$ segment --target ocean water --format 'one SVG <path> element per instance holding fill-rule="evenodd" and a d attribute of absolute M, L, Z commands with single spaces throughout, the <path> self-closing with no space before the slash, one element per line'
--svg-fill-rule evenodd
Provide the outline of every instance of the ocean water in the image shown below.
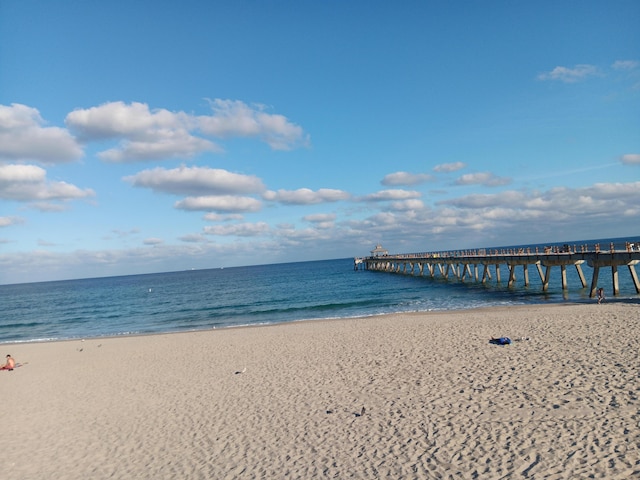
<path fill-rule="evenodd" d="M 544 293 L 535 268 L 529 268 L 530 286 L 523 286 L 521 266 L 517 270 L 518 282 L 508 289 L 506 267 L 502 266 L 502 283 L 496 284 L 495 276 L 485 284 L 459 280 L 404 275 L 353 269 L 353 258 L 331 260 L 100 278 L 7 285 L 0 285 L 0 343 L 23 342 L 196 330 L 330 318 L 346 318 L 400 312 L 470 309 L 478 307 L 567 302 L 594 302 L 589 297 L 589 286 L 583 289 L 575 269 L 567 268 L 569 289 L 562 291 L 559 266 L 552 268 L 551 285 Z M 619 268 L 620 299 L 639 299 L 627 268 Z M 600 270 L 599 285 L 606 289 L 608 300 L 612 298 L 610 268 Z M 592 269 L 584 265 L 583 270 L 590 285 Z"/>

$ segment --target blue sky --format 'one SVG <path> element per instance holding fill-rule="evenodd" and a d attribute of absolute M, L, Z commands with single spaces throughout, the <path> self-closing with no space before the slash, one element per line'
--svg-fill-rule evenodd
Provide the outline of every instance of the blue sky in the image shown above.
<path fill-rule="evenodd" d="M 392 252 L 411 252 L 640 235 L 640 3 L 636 1 L 525 2 L 521 1 L 459 2 L 269 1 L 93 2 L 0 0 L 0 284 L 360 256 L 380 243 Z"/>

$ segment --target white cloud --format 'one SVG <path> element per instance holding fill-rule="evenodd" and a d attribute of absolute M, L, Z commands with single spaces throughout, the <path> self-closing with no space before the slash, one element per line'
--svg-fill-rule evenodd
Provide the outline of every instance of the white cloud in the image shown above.
<path fill-rule="evenodd" d="M 510 191 L 481 196 L 470 195 L 422 208 L 416 203 L 413 210 L 395 210 L 392 205 L 382 204 L 387 211 L 379 211 L 366 218 L 353 217 L 339 222 L 340 216 L 329 213 L 310 214 L 303 218 L 309 228 L 297 228 L 293 225 L 270 226 L 266 223 L 244 223 L 207 226 L 200 234 L 182 235 L 180 245 L 158 244 L 152 247 L 115 250 L 77 251 L 59 255 L 38 250 L 9 255 L 0 253 L 0 279 L 6 282 L 26 280 L 25 271 L 42 270 L 44 279 L 73 278 L 80 267 L 106 275 L 185 269 L 185 266 L 253 265 L 266 257 L 271 262 L 308 260 L 310 251 L 322 258 L 366 254 L 378 241 L 394 252 L 416 252 L 510 245 L 596 238 L 602 230 L 610 236 L 628 235 L 629 229 L 640 221 L 640 182 L 624 183 L 601 183 L 582 188 L 555 188 L 543 191 Z M 243 241 L 235 241 L 234 236 L 241 237 Z"/>
<path fill-rule="evenodd" d="M 323 229 L 327 229 L 335 227 L 335 221 L 337 217 L 335 213 L 321 213 L 319 214 L 312 214 L 304 216 L 303 219 L 304 221 L 312 223 L 316 228 Z"/>
<path fill-rule="evenodd" d="M 303 217 L 303 220 L 314 223 L 323 222 L 334 221 L 336 218 L 336 214 L 332 213 L 329 214 L 325 213 L 321 213 L 319 214 L 313 214 L 307 215 Z"/>
<path fill-rule="evenodd" d="M 263 222 L 256 223 L 246 223 L 225 225 L 205 226 L 204 229 L 204 233 L 208 235 L 231 236 L 250 237 L 264 235 L 269 233 L 270 229 L 267 223 Z"/>
<path fill-rule="evenodd" d="M 214 169 L 207 167 L 188 167 L 183 166 L 173 169 L 156 168 L 142 171 L 134 175 L 122 178 L 136 187 L 149 188 L 157 192 L 176 194 L 182 194 L 194 196 L 231 194 L 240 193 L 261 193 L 266 189 L 258 177 L 234 173 L 221 169 Z"/>
<path fill-rule="evenodd" d="M 147 104 L 136 102 L 128 104 L 121 101 L 105 103 L 99 106 L 86 109 L 76 109 L 67 115 L 65 122 L 71 129 L 78 132 L 79 137 L 85 140 L 99 140 L 124 138 L 154 139 L 156 132 L 185 128 L 189 121 L 189 116 L 181 112 L 175 113 L 162 109 L 150 110 Z"/>
<path fill-rule="evenodd" d="M 640 165 L 640 154 L 626 154 L 621 157 L 621 161 L 623 164 L 630 165 Z"/>
<path fill-rule="evenodd" d="M 19 165 L 12 164 L 8 165 L 0 165 L 0 199 L 23 201 L 62 200 L 80 199 L 96 195 L 91 189 L 81 189 L 69 183 L 60 181 L 48 181 L 46 178 L 46 171 L 40 167 L 32 165 Z"/>
<path fill-rule="evenodd" d="M 363 220 L 353 220 L 348 223 L 351 231 L 359 231 L 368 238 L 380 238 L 386 246 L 395 244 L 394 251 L 428 251 L 430 244 L 448 245 L 452 248 L 498 245 L 504 244 L 504 238 L 509 238 L 511 243 L 535 243 L 595 237 L 593 225 L 606 230 L 620 228 L 620 217 L 624 216 L 629 221 L 640 221 L 640 182 L 597 184 L 583 188 L 556 188 L 545 191 L 511 191 L 482 195 L 471 195 L 440 202 L 433 209 L 428 206 L 406 205 L 411 210 L 403 210 L 401 205 L 392 204 L 390 211 L 377 213 Z M 401 250 L 397 246 L 411 244 L 422 245 L 414 250 Z M 334 231 L 333 236 L 340 236 L 344 232 Z"/>
<path fill-rule="evenodd" d="M 381 182 L 381 183 L 386 186 L 411 185 L 415 185 L 435 180 L 433 176 L 428 174 L 417 174 L 400 171 L 386 175 Z"/>
<path fill-rule="evenodd" d="M 625 199 L 637 199 L 640 203 L 640 181 L 635 182 L 623 183 L 597 183 L 592 186 L 579 189 L 571 190 L 563 188 L 553 189 L 550 192 L 561 191 L 571 191 L 580 192 L 581 195 L 587 195 L 599 198 L 617 201 L 621 201 Z"/>
<path fill-rule="evenodd" d="M 407 211 L 420 210 L 425 207 L 424 202 L 418 199 L 411 199 L 407 200 L 400 201 L 392 202 L 391 206 L 394 210 L 403 211 Z"/>
<path fill-rule="evenodd" d="M 24 223 L 24 219 L 20 218 L 21 217 L 9 216 L 3 216 L 5 217 L 0 217 L 0 228 Z"/>
<path fill-rule="evenodd" d="M 501 186 L 506 185 L 511 183 L 511 179 L 504 177 L 499 177 L 489 172 L 481 172 L 477 173 L 467 174 L 461 176 L 455 181 L 455 185 L 481 185 L 489 187 Z"/>
<path fill-rule="evenodd" d="M 107 103 L 86 109 L 77 109 L 67 115 L 65 123 L 85 141 L 91 141 L 112 139 L 120 140 L 119 146 L 102 152 L 97 156 L 108 162 L 121 162 L 190 157 L 205 151 L 221 151 L 220 147 L 208 140 L 192 135 L 188 130 L 194 126 L 192 117 L 182 112 L 171 112 L 165 109 L 150 110 L 147 104 L 135 102 L 129 104 L 120 101 Z"/>
<path fill-rule="evenodd" d="M 448 173 L 460 170 L 466 167 L 466 164 L 463 162 L 453 162 L 451 163 L 446 163 L 437 165 L 432 169 L 436 172 L 441 173 Z"/>
<path fill-rule="evenodd" d="M 293 124 L 285 116 L 266 113 L 263 105 L 250 106 L 241 101 L 214 99 L 209 102 L 214 114 L 210 116 L 198 116 L 198 123 L 200 130 L 206 134 L 221 138 L 236 137 L 255 137 L 259 138 L 276 150 L 289 150 L 297 146 L 306 146 L 309 142 L 309 138 L 300 126 Z"/>
<path fill-rule="evenodd" d="M 598 70 L 595 66 L 586 64 L 579 64 L 572 68 L 562 66 L 558 66 L 549 72 L 542 73 L 537 76 L 538 80 L 546 81 L 548 80 L 559 81 L 566 83 L 576 83 L 590 77 L 598 75 Z"/>
<path fill-rule="evenodd" d="M 220 195 L 216 196 L 209 196 L 189 197 L 175 203 L 174 207 L 181 210 L 219 212 L 254 212 L 259 211 L 262 207 L 261 202 L 251 197 L 246 197 L 227 195 Z"/>
<path fill-rule="evenodd" d="M 362 200 L 375 202 L 384 201 L 404 200 L 407 199 L 420 198 L 421 196 L 420 192 L 415 191 L 411 191 L 399 189 L 390 189 L 388 190 L 384 190 L 371 194 L 365 196 Z"/>
<path fill-rule="evenodd" d="M 496 194 L 473 194 L 450 200 L 441 201 L 437 204 L 442 205 L 451 205 L 463 208 L 478 208 L 495 207 L 503 205 L 508 205 L 513 207 L 518 206 L 523 206 L 527 198 L 523 192 L 513 191 L 507 191 Z"/>
<path fill-rule="evenodd" d="M 279 225 L 277 230 L 275 233 L 279 245 L 284 245 L 287 249 L 294 248 L 302 249 L 307 248 L 309 244 L 316 244 L 320 241 L 329 241 L 333 232 L 328 228 L 323 228 L 316 226 L 312 228 L 296 229 L 292 226 L 288 225 Z"/>
<path fill-rule="evenodd" d="M 381 212 L 374 215 L 368 219 L 368 222 L 379 225 L 386 226 L 392 226 L 394 227 L 398 225 L 398 218 L 395 214 L 388 212 Z"/>
<path fill-rule="evenodd" d="M 612 68 L 615 70 L 633 70 L 639 67 L 640 66 L 640 62 L 635 60 L 626 60 L 622 61 L 617 61 L 612 64 Z"/>
<path fill-rule="evenodd" d="M 277 150 L 289 150 L 296 147 L 308 145 L 308 136 L 301 127 L 294 124 L 282 115 L 265 113 L 263 106 L 250 106 L 240 101 L 215 99 L 211 101 L 212 115 L 197 116 L 183 112 L 172 112 L 165 109 L 150 109 L 146 103 L 133 102 L 129 104 L 120 101 L 107 103 L 86 109 L 77 109 L 67 115 L 66 124 L 85 141 L 110 140 L 120 141 L 117 146 L 99 153 L 100 158 L 109 162 L 128 162 L 174 158 L 189 158 L 203 152 L 221 152 L 222 148 L 211 140 L 198 136 L 196 132 L 215 138 L 246 137 L 258 138 Z"/>
<path fill-rule="evenodd" d="M 202 152 L 209 151 L 217 152 L 221 150 L 214 144 L 207 140 L 193 136 L 182 130 L 168 131 L 157 132 L 155 138 L 148 141 L 123 141 L 118 148 L 114 148 L 98 153 L 98 157 L 103 160 L 110 163 L 124 163 L 132 161 L 146 161 L 176 158 L 190 158 Z"/>
<path fill-rule="evenodd" d="M 38 110 L 21 104 L 14 104 L 10 106 L 0 105 L 0 160 L 17 161 L 33 161 L 45 164 L 55 164 L 77 160 L 82 157 L 83 151 L 67 130 L 57 127 L 47 127 Z"/>
<path fill-rule="evenodd" d="M 235 221 L 239 221 L 243 219 L 243 216 L 240 214 L 228 214 L 224 215 L 216 213 L 208 213 L 203 216 L 204 220 L 212 222 L 220 222 Z"/>
<path fill-rule="evenodd" d="M 566 218 L 570 216 L 580 217 L 619 212 L 640 203 L 640 181 L 631 183 L 602 183 L 587 187 L 575 189 L 564 187 L 553 188 L 545 192 L 530 192 L 508 191 L 496 194 L 470 195 L 451 200 L 441 201 L 438 205 L 450 205 L 465 210 L 492 212 L 507 208 L 517 213 L 517 217 L 512 217 L 513 222 L 527 215 L 541 217 L 550 220 L 555 216 Z"/>
<path fill-rule="evenodd" d="M 266 200 L 273 201 L 285 204 L 298 205 L 306 205 L 340 201 L 349 199 L 350 195 L 342 190 L 330 189 L 321 189 L 314 191 L 307 188 L 302 188 L 292 191 L 285 190 L 271 191 L 267 191 L 263 196 Z"/>

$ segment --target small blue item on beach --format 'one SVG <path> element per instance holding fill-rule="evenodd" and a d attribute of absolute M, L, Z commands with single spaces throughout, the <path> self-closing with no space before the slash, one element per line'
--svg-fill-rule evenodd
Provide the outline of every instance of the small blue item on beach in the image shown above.
<path fill-rule="evenodd" d="M 498 338 L 492 338 L 490 341 L 490 343 L 498 345 L 507 345 L 512 343 L 511 339 L 508 337 L 500 337 Z"/>

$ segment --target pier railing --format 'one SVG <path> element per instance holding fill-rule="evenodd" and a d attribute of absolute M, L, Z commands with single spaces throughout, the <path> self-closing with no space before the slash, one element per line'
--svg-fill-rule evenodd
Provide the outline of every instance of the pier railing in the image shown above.
<path fill-rule="evenodd" d="M 512 286 L 516 280 L 516 266 L 522 266 L 525 287 L 529 285 L 529 265 L 535 266 L 541 280 L 543 291 L 548 290 L 551 267 L 560 267 L 563 291 L 567 289 L 566 266 L 575 267 L 584 289 L 588 286 L 581 266 L 585 263 L 593 269 L 590 293 L 590 297 L 596 296 L 600 267 L 611 267 L 613 295 L 619 295 L 619 286 L 618 267 L 623 266 L 628 268 L 637 293 L 640 293 L 640 283 L 634 266 L 640 261 L 640 242 L 626 241 L 604 245 L 595 244 L 539 246 L 502 249 L 493 248 L 394 254 L 384 254 L 354 258 L 354 269 L 363 268 L 368 270 L 415 275 L 429 275 L 433 278 L 438 272 L 442 278 L 447 278 L 451 275 L 462 281 L 469 279 L 484 283 L 491 278 L 490 266 L 494 267 L 497 283 L 501 282 L 501 265 L 506 265 L 509 277 L 508 285 Z"/>

